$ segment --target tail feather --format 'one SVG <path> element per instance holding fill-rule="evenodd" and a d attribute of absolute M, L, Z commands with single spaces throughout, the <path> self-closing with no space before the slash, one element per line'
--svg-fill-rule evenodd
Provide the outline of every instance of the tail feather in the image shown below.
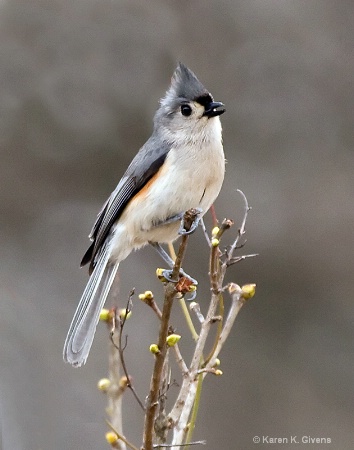
<path fill-rule="evenodd" d="M 75 366 L 80 366 L 86 362 L 94 337 L 101 310 L 106 300 L 115 277 L 119 264 L 108 264 L 109 255 L 106 247 L 104 248 L 97 262 L 84 291 L 70 326 L 64 346 L 63 355 L 64 360 Z"/>

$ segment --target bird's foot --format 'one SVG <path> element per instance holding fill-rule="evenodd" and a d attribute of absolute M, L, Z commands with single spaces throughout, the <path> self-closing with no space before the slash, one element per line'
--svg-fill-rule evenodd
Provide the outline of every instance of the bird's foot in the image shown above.
<path fill-rule="evenodd" d="M 178 233 L 180 235 L 187 235 L 191 234 L 195 231 L 198 226 L 201 219 L 202 209 L 198 208 L 194 208 L 196 209 L 189 210 L 193 213 L 194 216 L 191 222 L 188 231 L 185 227 L 185 219 L 186 219 L 185 215 L 183 216 L 180 227 Z"/>
<path fill-rule="evenodd" d="M 173 270 L 169 270 L 165 269 L 167 270 L 163 270 L 161 274 L 164 280 L 170 282 L 175 283 L 175 289 L 179 292 L 184 296 L 187 301 L 191 301 L 195 299 L 197 294 L 197 287 L 198 283 L 195 279 L 191 277 L 182 270 L 180 271 L 178 280 L 172 278 Z"/>
<path fill-rule="evenodd" d="M 183 278 L 187 279 L 190 284 L 193 285 L 197 286 L 198 285 L 198 281 L 186 273 L 181 269 L 179 275 L 179 279 L 177 280 L 173 278 L 172 277 L 173 273 L 173 269 L 166 269 L 162 271 L 162 275 L 168 282 L 177 283 L 179 282 L 181 278 Z"/>

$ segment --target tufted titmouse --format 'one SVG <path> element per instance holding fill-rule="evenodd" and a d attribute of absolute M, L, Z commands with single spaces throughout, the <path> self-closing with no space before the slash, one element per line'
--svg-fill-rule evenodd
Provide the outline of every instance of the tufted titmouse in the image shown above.
<path fill-rule="evenodd" d="M 222 143 L 222 131 L 219 116 L 225 111 L 222 103 L 213 101 L 213 97 L 186 66 L 179 64 L 172 77 L 170 86 L 155 115 L 153 133 L 134 158 L 117 186 L 98 215 L 89 237 L 93 242 L 82 259 L 81 266 L 90 263 L 89 268 L 90 277 L 74 316 L 65 342 L 63 354 L 64 360 L 75 366 L 80 366 L 86 362 L 93 340 L 100 313 L 108 295 L 119 265 L 132 251 L 150 243 L 154 245 L 167 262 L 172 262 L 159 244 L 171 242 L 184 232 L 179 226 L 185 211 L 195 208 L 200 210 L 200 218 L 208 210 L 218 195 L 224 179 L 225 161 Z"/>

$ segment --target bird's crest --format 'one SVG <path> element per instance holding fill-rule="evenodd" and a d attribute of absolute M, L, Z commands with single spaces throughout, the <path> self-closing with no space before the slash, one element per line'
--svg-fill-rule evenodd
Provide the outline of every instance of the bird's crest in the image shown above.
<path fill-rule="evenodd" d="M 161 105 L 166 105 L 178 99 L 183 99 L 197 101 L 202 104 L 213 101 L 211 94 L 209 92 L 188 67 L 181 63 L 179 63 L 171 79 L 171 85 L 167 92 L 165 97 L 161 101 Z"/>

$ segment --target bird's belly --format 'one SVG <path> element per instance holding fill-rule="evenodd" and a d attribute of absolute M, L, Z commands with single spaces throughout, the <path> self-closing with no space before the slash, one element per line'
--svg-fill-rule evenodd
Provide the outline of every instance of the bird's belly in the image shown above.
<path fill-rule="evenodd" d="M 222 179 L 213 180 L 204 178 L 189 184 L 183 185 L 171 176 L 168 180 L 166 176 L 166 180 L 161 179 L 156 187 L 152 189 L 143 201 L 137 203 L 133 214 L 135 218 L 135 230 L 134 235 L 144 241 L 167 242 L 175 240 L 178 236 L 178 231 L 180 224 L 179 219 L 172 223 L 164 223 L 170 221 L 174 217 L 183 213 L 192 208 L 200 208 L 203 216 L 207 212 L 219 193 L 222 183 Z"/>
<path fill-rule="evenodd" d="M 162 243 L 171 242 L 177 238 L 180 225 L 179 219 L 172 223 L 168 220 L 192 208 L 200 208 L 203 216 L 206 213 L 219 194 L 224 177 L 225 163 L 221 145 L 217 150 L 211 148 L 213 155 L 212 159 L 208 153 L 208 149 L 205 149 L 204 158 L 197 158 L 198 164 L 195 163 L 193 159 L 176 161 L 168 157 L 158 173 L 150 181 L 128 204 L 116 225 L 112 244 L 115 249 L 115 254 L 123 252 L 123 248 L 137 249 L 145 245 L 150 241 Z"/>

